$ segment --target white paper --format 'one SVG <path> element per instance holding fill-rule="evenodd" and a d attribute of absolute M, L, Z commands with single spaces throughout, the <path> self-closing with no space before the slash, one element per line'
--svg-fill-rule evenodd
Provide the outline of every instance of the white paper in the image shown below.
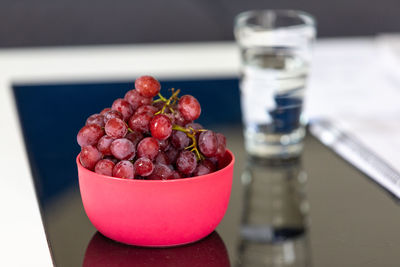
<path fill-rule="evenodd" d="M 372 152 L 382 159 L 400 174 L 400 38 L 393 38 L 379 37 L 372 41 L 362 40 L 349 43 L 323 41 L 315 49 L 314 59 L 309 87 L 306 93 L 306 114 L 311 121 L 323 117 L 331 122 L 341 131 L 350 135 Z M 361 169 L 365 169 L 367 162 L 359 161 L 356 165 Z M 373 178 L 377 179 L 376 174 L 368 173 Z M 400 186 L 397 186 L 397 194 L 400 194 Z"/>

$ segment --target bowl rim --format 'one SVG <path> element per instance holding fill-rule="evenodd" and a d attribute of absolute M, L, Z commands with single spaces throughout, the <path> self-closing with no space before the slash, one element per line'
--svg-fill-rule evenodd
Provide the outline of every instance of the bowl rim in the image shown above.
<path fill-rule="evenodd" d="M 216 175 L 224 170 L 228 168 L 233 168 L 233 166 L 235 162 L 235 157 L 233 153 L 228 149 L 226 149 L 226 153 L 230 154 L 231 159 L 228 165 L 227 165 L 223 168 L 211 173 L 204 175 L 194 177 L 190 177 L 178 179 L 162 180 L 153 180 L 131 179 L 127 179 L 109 176 L 104 175 L 96 173 L 93 171 L 89 170 L 82 166 L 79 159 L 80 155 L 80 153 L 78 154 L 76 158 L 76 162 L 78 166 L 78 169 L 83 170 L 83 172 L 93 174 L 100 177 L 104 179 L 107 179 L 119 181 L 137 183 L 179 183 L 191 181 L 201 180 L 207 177 L 213 176 Z"/>

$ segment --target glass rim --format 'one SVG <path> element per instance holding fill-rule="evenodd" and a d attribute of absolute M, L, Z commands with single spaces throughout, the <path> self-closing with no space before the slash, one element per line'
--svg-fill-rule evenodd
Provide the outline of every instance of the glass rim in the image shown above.
<path fill-rule="evenodd" d="M 282 28 L 289 28 L 307 27 L 311 27 L 315 28 L 316 20 L 314 16 L 304 11 L 293 9 L 257 9 L 259 10 L 253 9 L 255 10 L 250 10 L 242 12 L 235 16 L 234 22 L 235 28 L 242 26 L 246 26 L 252 28 L 265 28 L 264 26 L 257 24 L 249 23 L 245 21 L 254 16 L 269 13 L 273 13 L 281 17 L 292 18 L 300 18 L 302 23 L 301 24 L 297 24 L 286 26 L 280 26 L 269 30 L 274 30 Z"/>

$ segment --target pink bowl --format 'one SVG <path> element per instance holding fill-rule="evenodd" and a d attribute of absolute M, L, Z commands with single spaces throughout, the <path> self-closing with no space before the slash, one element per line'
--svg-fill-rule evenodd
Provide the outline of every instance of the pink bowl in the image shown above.
<path fill-rule="evenodd" d="M 118 242 L 132 245 L 157 247 L 181 245 L 194 242 L 210 234 L 217 226 L 222 219 L 228 206 L 233 176 L 234 156 L 228 149 L 223 162 L 223 168 L 211 174 L 190 178 L 171 180 L 136 180 L 115 178 L 101 175 L 86 169 L 80 164 L 79 155 L 76 160 L 78 168 L 79 184 L 83 205 L 87 215 L 94 226 L 104 235 Z"/>

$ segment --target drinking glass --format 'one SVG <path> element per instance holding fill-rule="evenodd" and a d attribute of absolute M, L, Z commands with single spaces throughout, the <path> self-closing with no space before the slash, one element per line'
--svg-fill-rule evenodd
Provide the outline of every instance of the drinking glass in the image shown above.
<path fill-rule="evenodd" d="M 305 135 L 304 122 L 302 115 L 305 89 L 311 60 L 311 47 L 316 33 L 314 20 L 312 16 L 302 11 L 290 10 L 255 10 L 242 13 L 236 17 L 234 31 L 236 39 L 240 49 L 242 62 L 240 85 L 241 91 L 241 102 L 244 126 L 245 146 L 249 155 L 257 157 L 282 159 L 300 156 L 303 146 L 302 141 Z"/>

